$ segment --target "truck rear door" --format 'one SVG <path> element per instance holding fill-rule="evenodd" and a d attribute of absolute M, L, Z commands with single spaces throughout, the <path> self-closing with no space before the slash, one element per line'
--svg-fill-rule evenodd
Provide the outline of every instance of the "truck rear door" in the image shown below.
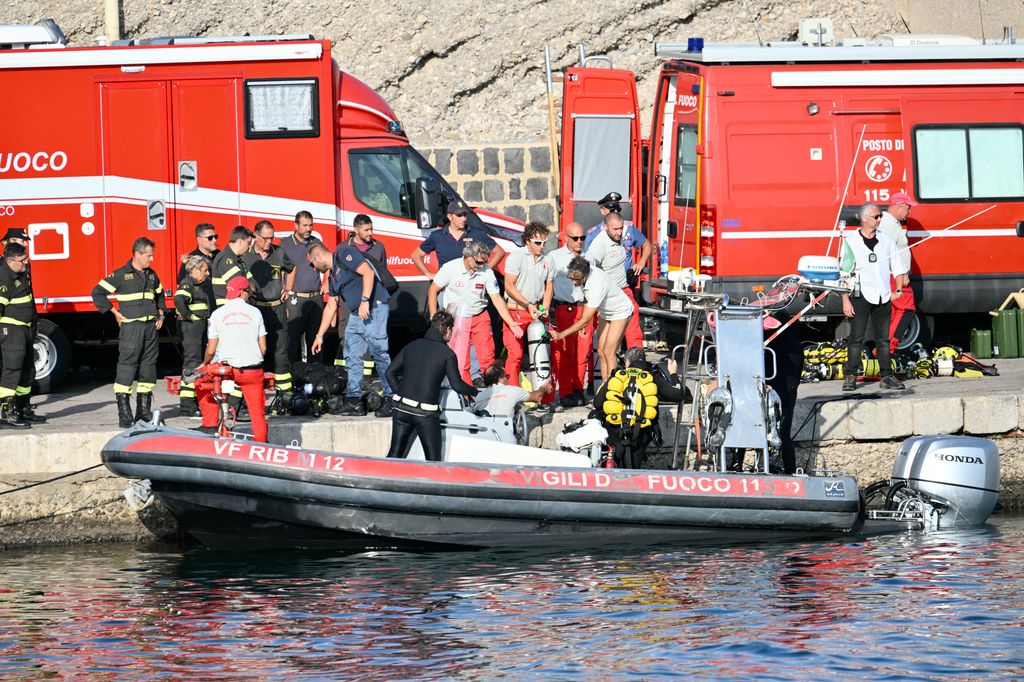
<path fill-rule="evenodd" d="M 559 192 L 562 228 L 570 222 L 578 222 L 586 228 L 596 225 L 603 219 L 596 202 L 610 192 L 618 192 L 622 197 L 622 216 L 642 225 L 640 211 L 641 137 L 635 77 L 631 71 L 603 68 L 573 68 L 566 69 L 564 80 L 561 140 L 561 185 Z"/>
<path fill-rule="evenodd" d="M 209 79 L 179 80 L 172 82 L 174 209 L 173 213 L 178 237 L 177 249 L 183 253 L 194 249 L 194 227 L 202 221 L 217 225 L 221 235 L 218 245 L 222 249 L 226 244 L 226 234 L 235 225 L 244 224 L 240 203 L 239 113 L 241 109 L 237 79 Z"/>
<path fill-rule="evenodd" d="M 174 198 L 170 136 L 169 101 L 169 83 L 165 81 L 100 83 L 102 114 L 101 120 L 103 195 L 108 201 L 104 204 L 106 232 L 105 265 L 101 265 L 96 280 L 131 258 L 131 242 L 144 235 L 156 243 L 153 266 L 166 284 L 173 275 L 169 266 L 172 253 L 168 214 Z"/>

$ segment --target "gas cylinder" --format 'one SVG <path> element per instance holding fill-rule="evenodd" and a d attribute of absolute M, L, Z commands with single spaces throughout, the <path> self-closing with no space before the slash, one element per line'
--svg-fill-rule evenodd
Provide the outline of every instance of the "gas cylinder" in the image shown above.
<path fill-rule="evenodd" d="M 526 331 L 526 344 L 529 378 L 532 389 L 536 390 L 544 383 L 551 380 L 551 365 L 550 338 L 545 323 L 538 319 L 529 324 Z"/>

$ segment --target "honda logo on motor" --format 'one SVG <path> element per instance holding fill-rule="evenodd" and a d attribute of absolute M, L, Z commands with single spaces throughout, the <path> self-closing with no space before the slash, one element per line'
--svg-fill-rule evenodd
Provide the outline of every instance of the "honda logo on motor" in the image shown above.
<path fill-rule="evenodd" d="M 957 463 L 978 464 L 984 464 L 982 458 L 974 456 L 949 454 L 940 452 L 936 452 L 934 456 L 941 461 Z"/>
<path fill-rule="evenodd" d="M 41 151 L 36 153 L 24 152 L 0 152 L 0 173 L 15 172 L 22 173 L 30 170 L 39 171 L 44 171 L 48 170 L 59 171 L 63 170 L 67 164 L 67 155 L 64 151 L 46 152 Z"/>

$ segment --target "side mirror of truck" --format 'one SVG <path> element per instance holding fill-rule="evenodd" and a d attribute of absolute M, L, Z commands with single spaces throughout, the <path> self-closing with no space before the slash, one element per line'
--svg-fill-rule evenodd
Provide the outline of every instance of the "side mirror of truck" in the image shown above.
<path fill-rule="evenodd" d="M 444 217 L 442 205 L 443 196 L 437 183 L 433 178 L 421 177 L 416 180 L 413 204 L 418 227 L 425 230 L 430 229 L 442 224 Z"/>

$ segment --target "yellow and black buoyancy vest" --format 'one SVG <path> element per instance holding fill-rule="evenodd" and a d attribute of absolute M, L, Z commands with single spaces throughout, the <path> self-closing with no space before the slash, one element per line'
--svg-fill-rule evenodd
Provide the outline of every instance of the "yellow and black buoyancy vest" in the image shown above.
<path fill-rule="evenodd" d="M 616 369 L 607 382 L 605 399 L 602 407 L 607 423 L 614 426 L 637 426 L 644 428 L 651 426 L 658 413 L 657 385 L 652 374 L 645 370 L 637 368 Z"/>

